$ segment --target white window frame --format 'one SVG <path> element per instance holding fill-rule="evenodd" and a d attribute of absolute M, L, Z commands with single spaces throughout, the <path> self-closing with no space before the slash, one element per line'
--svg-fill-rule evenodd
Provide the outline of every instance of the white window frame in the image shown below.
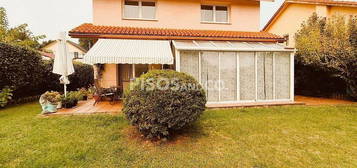
<path fill-rule="evenodd" d="M 122 3 L 122 19 L 129 20 L 142 20 L 153 21 L 157 21 L 157 1 L 155 0 L 127 0 L 129 1 L 134 1 L 138 2 L 139 13 L 139 17 L 137 18 L 135 18 L 125 17 L 125 2 L 126 0 L 123 0 Z M 155 3 L 155 18 L 153 19 L 147 18 L 143 18 L 142 13 L 142 2 L 151 2 Z"/>
<path fill-rule="evenodd" d="M 221 24 L 230 24 L 230 6 L 228 5 L 219 5 L 205 4 L 201 4 L 200 8 L 200 12 L 202 12 L 202 6 L 212 6 L 213 8 L 213 21 L 204 21 L 202 20 L 202 16 L 201 16 L 200 20 L 201 18 L 201 23 L 206 23 Z M 216 19 L 216 8 L 217 6 L 224 7 L 228 8 L 227 9 L 227 21 L 225 22 L 217 22 Z"/>

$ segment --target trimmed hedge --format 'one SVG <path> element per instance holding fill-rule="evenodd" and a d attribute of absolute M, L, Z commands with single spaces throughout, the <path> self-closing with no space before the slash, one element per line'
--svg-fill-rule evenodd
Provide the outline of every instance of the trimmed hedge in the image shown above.
<path fill-rule="evenodd" d="M 0 89 L 10 85 L 14 90 L 14 98 L 18 97 L 17 95 L 21 94 L 26 95 L 25 93 L 29 93 L 30 96 L 32 91 L 33 93 L 34 88 L 38 88 L 38 87 L 43 81 L 41 77 L 42 76 L 43 68 L 40 55 L 35 51 L 23 48 L 17 47 L 2 43 L 0 43 Z"/>
<path fill-rule="evenodd" d="M 0 43 L 0 89 L 8 86 L 14 88 L 14 97 L 15 101 L 18 99 L 34 96 L 40 95 L 45 92 L 50 90 L 57 91 L 63 91 L 63 86 L 59 82 L 59 77 L 61 76 L 52 73 L 53 61 L 43 61 L 39 53 L 30 49 L 23 48 L 3 43 Z M 77 88 L 86 87 L 93 84 L 93 68 L 92 66 L 79 63 L 74 63 L 75 73 L 69 76 L 71 83 L 68 87 L 69 90 L 76 90 Z"/>
<path fill-rule="evenodd" d="M 334 75 L 336 73 L 327 71 L 315 66 L 311 66 L 295 63 L 295 94 L 300 95 L 318 97 L 333 97 L 333 95 L 347 95 L 347 87 L 345 81 L 338 77 Z"/>
<path fill-rule="evenodd" d="M 148 138 L 167 138 L 173 131 L 181 129 L 191 124 L 198 119 L 205 109 L 206 99 L 205 92 L 200 84 L 192 77 L 186 74 L 170 70 L 156 70 L 143 75 L 134 82 L 131 86 L 131 88 L 125 91 L 124 106 L 123 111 L 130 123 L 138 128 L 143 135 Z"/>

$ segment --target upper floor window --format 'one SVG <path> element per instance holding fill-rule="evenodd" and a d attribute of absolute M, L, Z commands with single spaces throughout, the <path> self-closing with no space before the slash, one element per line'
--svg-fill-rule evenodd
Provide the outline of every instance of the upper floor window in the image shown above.
<path fill-rule="evenodd" d="M 127 19 L 148 19 L 148 20 L 157 18 L 156 17 L 156 3 L 151 1 L 135 0 L 125 0 L 124 3 L 124 18 Z"/>
<path fill-rule="evenodd" d="M 201 5 L 201 21 L 203 22 L 220 23 L 228 23 L 228 8 L 227 6 L 223 6 L 205 5 Z"/>

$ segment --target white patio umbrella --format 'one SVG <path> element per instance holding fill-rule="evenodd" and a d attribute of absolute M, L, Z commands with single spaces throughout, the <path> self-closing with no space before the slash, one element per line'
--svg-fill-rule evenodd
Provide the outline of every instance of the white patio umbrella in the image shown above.
<path fill-rule="evenodd" d="M 68 77 L 69 75 L 74 73 L 74 69 L 72 61 L 74 56 L 69 53 L 66 43 L 67 41 L 67 33 L 65 32 L 61 32 L 60 35 L 60 37 L 58 41 L 59 43 L 58 47 L 55 53 L 55 56 L 53 68 L 53 73 L 61 75 L 60 79 L 60 83 L 63 84 L 64 84 L 64 88 L 65 98 L 67 95 L 67 87 L 66 85 L 70 84 L 70 81 L 68 79 Z"/>

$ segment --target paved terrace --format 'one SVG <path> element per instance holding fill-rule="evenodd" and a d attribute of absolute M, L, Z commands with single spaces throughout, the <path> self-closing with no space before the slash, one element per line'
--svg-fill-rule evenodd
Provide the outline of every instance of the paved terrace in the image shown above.
<path fill-rule="evenodd" d="M 226 104 L 208 105 L 207 108 L 232 108 L 255 107 L 263 107 L 276 106 L 297 105 L 312 105 L 310 106 L 319 105 L 334 105 L 353 104 L 357 104 L 357 102 L 353 102 L 344 100 L 321 98 L 308 97 L 300 96 L 295 97 L 296 102 L 276 102 L 254 103 L 240 103 Z M 121 112 L 123 107 L 122 102 L 118 102 L 112 103 L 105 101 L 100 102 L 93 106 L 95 100 L 91 99 L 93 100 L 83 101 L 79 102 L 78 106 L 70 109 L 61 109 L 56 113 L 50 115 L 75 115 L 98 114 L 105 113 L 108 114 L 116 114 Z"/>

